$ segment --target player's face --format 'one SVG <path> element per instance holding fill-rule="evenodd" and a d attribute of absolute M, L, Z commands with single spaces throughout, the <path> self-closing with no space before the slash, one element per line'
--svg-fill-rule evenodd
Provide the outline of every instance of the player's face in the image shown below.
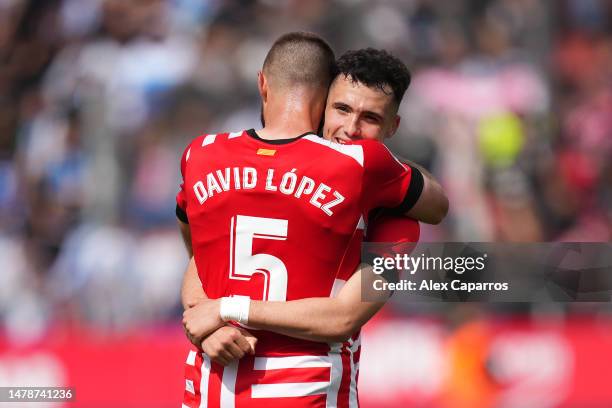
<path fill-rule="evenodd" d="M 354 140 L 368 139 L 381 141 L 395 133 L 399 124 L 399 119 L 391 90 L 386 93 L 379 89 L 370 88 L 360 83 L 352 81 L 340 74 L 332 84 L 329 91 L 325 113 L 325 120 L 323 132 L 324 138 L 341 143 Z"/>

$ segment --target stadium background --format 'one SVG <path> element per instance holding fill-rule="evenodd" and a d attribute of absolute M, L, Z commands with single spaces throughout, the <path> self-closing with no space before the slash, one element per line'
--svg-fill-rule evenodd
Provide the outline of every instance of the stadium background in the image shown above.
<path fill-rule="evenodd" d="M 179 182 L 178 159 L 187 141 L 200 133 L 256 127 L 260 114 L 255 75 L 269 46 L 279 34 L 299 29 L 318 32 L 330 41 L 338 55 L 349 49 L 372 46 L 389 50 L 408 63 L 415 76 L 401 108 L 402 126 L 389 144 L 397 154 L 426 165 L 444 185 L 452 205 L 448 218 L 439 226 L 422 228 L 422 241 L 610 241 L 612 229 L 612 3 L 605 0 L 292 1 L 110 0 L 0 0 L 0 385 L 74 385 L 80 406 L 177 406 L 183 393 L 182 371 L 186 345 L 180 330 L 178 294 L 181 274 L 187 260 L 175 223 L 174 196 Z M 606 379 L 612 374 L 612 325 L 610 304 L 552 305 L 534 303 L 496 306 L 419 304 L 407 311 L 386 309 L 366 329 L 360 377 L 362 406 L 519 407 L 612 406 L 612 391 Z"/>

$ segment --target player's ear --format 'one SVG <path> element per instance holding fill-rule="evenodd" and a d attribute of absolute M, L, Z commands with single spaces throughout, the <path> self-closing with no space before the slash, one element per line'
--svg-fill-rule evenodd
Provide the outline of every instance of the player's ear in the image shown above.
<path fill-rule="evenodd" d="M 266 103 L 267 101 L 267 96 L 268 88 L 267 81 L 263 72 L 264 71 L 258 71 L 258 89 L 261 96 L 263 102 Z"/>
<path fill-rule="evenodd" d="M 393 123 L 387 138 L 390 138 L 396 133 L 401 121 L 401 119 L 400 115 L 396 115 L 394 119 L 393 118 Z"/>

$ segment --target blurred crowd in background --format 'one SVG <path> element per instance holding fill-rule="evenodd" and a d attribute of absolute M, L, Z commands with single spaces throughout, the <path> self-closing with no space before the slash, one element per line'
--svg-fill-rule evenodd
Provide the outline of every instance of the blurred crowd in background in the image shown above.
<path fill-rule="evenodd" d="M 440 226 L 422 228 L 423 241 L 611 241 L 612 232 L 612 3 L 604 0 L 408 0 L 369 1 L 361 0 L 207 0 L 0 0 L 0 317 L 5 334 L 20 341 L 38 338 L 52 324 L 90 324 L 107 333 L 161 321 L 176 321 L 180 311 L 178 287 L 188 258 L 176 228 L 174 197 L 180 181 L 179 158 L 188 141 L 200 134 L 258 127 L 260 106 L 255 77 L 271 44 L 281 33 L 298 30 L 314 31 L 328 39 L 338 55 L 347 50 L 371 46 L 386 49 L 407 63 L 414 76 L 401 108 L 401 128 L 388 144 L 397 155 L 417 161 L 430 169 L 446 189 L 451 205 L 449 216 Z"/>

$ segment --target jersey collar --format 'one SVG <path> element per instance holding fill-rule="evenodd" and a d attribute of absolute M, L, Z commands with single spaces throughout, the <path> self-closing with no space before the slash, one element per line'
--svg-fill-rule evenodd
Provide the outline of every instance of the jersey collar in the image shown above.
<path fill-rule="evenodd" d="M 311 134 L 315 135 L 316 133 L 313 131 L 302 134 L 293 138 L 283 139 L 276 139 L 274 140 L 264 139 L 259 136 L 254 129 L 248 129 L 246 132 L 250 137 L 261 142 L 273 145 L 279 145 L 288 144 L 304 137 Z"/>

